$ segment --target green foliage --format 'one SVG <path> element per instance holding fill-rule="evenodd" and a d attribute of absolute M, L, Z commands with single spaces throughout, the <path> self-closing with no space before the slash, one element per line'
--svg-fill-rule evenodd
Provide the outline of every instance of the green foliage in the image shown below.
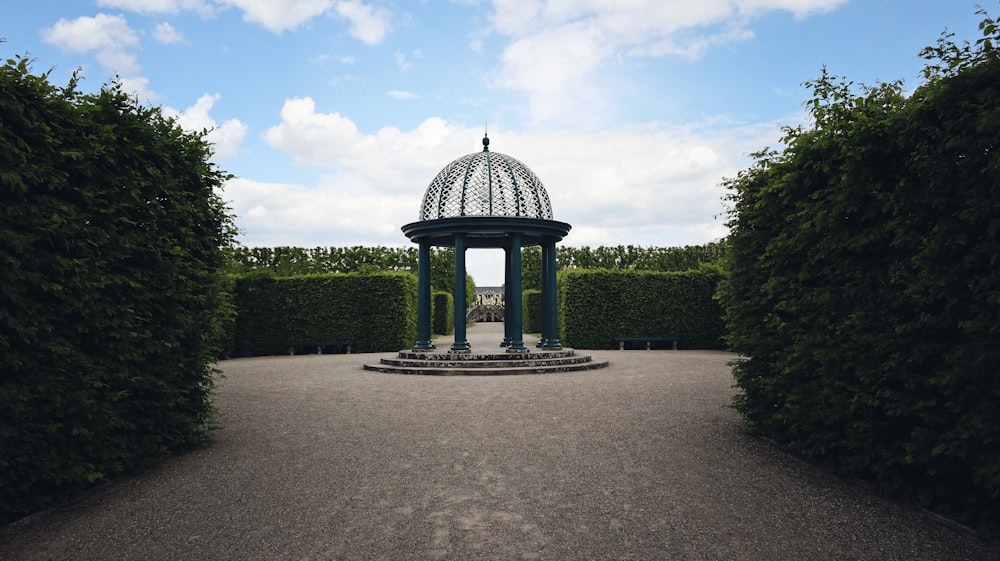
<path fill-rule="evenodd" d="M 237 246 L 233 251 L 233 258 L 237 264 L 240 272 L 267 271 L 276 276 L 282 277 L 329 273 L 349 273 L 383 271 L 405 271 L 417 274 L 417 247 L 400 248 L 355 246 L 351 247 L 317 247 L 312 249 L 293 247 L 276 247 L 270 248 Z"/>
<path fill-rule="evenodd" d="M 49 85 L 46 75 L 32 75 L 28 60 L 19 57 L 0 66 L 0 451 L 0 523 L 62 500 L 102 480 L 141 469 L 172 453 L 204 442 L 213 419 L 211 347 L 225 328 L 224 283 L 219 274 L 225 258 L 221 248 L 231 242 L 233 224 L 216 192 L 227 177 L 210 163 L 210 149 L 200 135 L 186 133 L 157 109 L 142 107 L 113 83 L 97 94 L 84 95 L 75 90 L 75 77 L 65 89 Z"/>
<path fill-rule="evenodd" d="M 562 269 L 622 269 L 666 272 L 697 269 L 703 264 L 717 264 L 725 254 L 726 242 L 716 242 L 699 246 L 669 247 L 614 246 L 610 247 L 600 246 L 596 248 L 582 247 L 560 247 L 557 251 L 557 268 Z"/>
<path fill-rule="evenodd" d="M 713 296 L 723 273 L 717 268 L 705 266 L 697 270 L 678 272 L 590 270 L 566 270 L 559 273 L 558 285 L 560 338 L 563 344 L 572 347 L 595 349 L 613 349 L 612 339 L 616 337 L 680 337 L 682 348 L 691 349 L 705 348 L 712 349 L 721 348 L 724 331 L 721 308 Z"/>
<path fill-rule="evenodd" d="M 820 79 L 810 83 L 815 95 L 808 105 L 815 122 L 813 129 L 787 129 L 784 151 L 757 153 L 755 166 L 726 182 L 733 203 L 727 279 L 720 291 L 733 348 L 748 357 L 734 366 L 739 393 L 735 405 L 755 430 L 782 442 L 807 457 L 828 463 L 844 474 L 868 478 L 884 491 L 910 499 L 976 527 L 988 535 L 1000 536 L 1000 393 L 996 372 L 1000 369 L 1000 240 L 1000 60 L 994 47 L 998 28 L 988 16 L 981 26 L 985 36 L 972 47 L 955 45 L 947 34 L 923 55 L 939 61 L 925 70 L 926 82 L 907 98 L 898 83 L 856 88 L 824 72 Z"/>
<path fill-rule="evenodd" d="M 530 246 L 522 248 L 521 258 L 522 290 L 540 290 L 542 285 L 541 278 L 541 248 L 538 246 Z M 557 254 L 562 248 L 557 247 Z"/>
<path fill-rule="evenodd" d="M 697 269 L 704 264 L 720 264 L 726 253 L 727 245 L 725 241 L 721 241 L 698 246 L 673 247 L 601 246 L 596 248 L 557 246 L 557 269 L 615 269 L 657 271 L 661 272 Z M 522 249 L 522 284 L 525 289 L 541 289 L 541 248 L 536 245 Z"/>
<path fill-rule="evenodd" d="M 330 273 L 342 273 L 409 272 L 416 275 L 418 266 L 418 251 L 416 247 L 399 248 L 375 246 L 330 247 L 304 248 L 282 246 L 273 248 L 236 246 L 231 251 L 233 272 L 238 275 L 256 274 L 283 277 Z M 454 248 L 431 248 L 431 285 L 434 290 L 454 293 Z M 467 295 L 470 307 L 475 298 L 474 283 L 467 274 Z"/>
<path fill-rule="evenodd" d="M 528 333 L 541 333 L 542 329 L 542 294 L 541 290 L 531 289 L 523 292 L 522 301 L 522 312 L 523 330 Z"/>
<path fill-rule="evenodd" d="M 471 275 L 466 274 L 466 283 L 465 287 L 466 301 L 466 309 L 471 308 L 474 303 L 476 299 L 476 286 L 474 281 Z"/>
<path fill-rule="evenodd" d="M 436 291 L 432 293 L 432 331 L 436 334 L 446 335 L 452 333 L 454 326 L 454 302 L 453 295 L 446 292 Z"/>
<path fill-rule="evenodd" d="M 385 352 L 405 348 L 416 339 L 417 278 L 408 273 L 379 273 L 368 275 L 351 273 L 291 277 L 247 276 L 236 281 L 236 302 L 237 314 L 235 329 L 237 341 L 251 340 L 255 355 L 273 355 L 288 352 L 285 343 L 291 341 L 354 340 L 357 352 Z"/>
<path fill-rule="evenodd" d="M 454 248 L 431 248 L 431 285 L 433 289 L 454 294 L 455 256 L 455 252 Z"/>
<path fill-rule="evenodd" d="M 245 274 L 253 272 L 278 276 L 290 276 L 325 273 L 345 273 L 391 271 L 417 272 L 417 249 L 413 247 L 401 248 L 379 247 L 319 247 L 310 249 L 293 247 L 253 248 L 239 246 L 232 249 L 233 272 Z M 725 255 L 727 246 L 725 241 L 702 245 L 670 248 L 633 246 L 557 247 L 557 269 L 619 269 L 661 271 L 679 271 L 695 269 L 704 264 L 719 264 Z M 431 286 L 436 290 L 453 293 L 454 285 L 454 248 L 431 248 Z M 522 288 L 526 289 L 541 289 L 541 248 L 536 245 L 522 248 Z M 467 283 L 468 307 L 474 302 L 474 284 L 469 276 Z"/>

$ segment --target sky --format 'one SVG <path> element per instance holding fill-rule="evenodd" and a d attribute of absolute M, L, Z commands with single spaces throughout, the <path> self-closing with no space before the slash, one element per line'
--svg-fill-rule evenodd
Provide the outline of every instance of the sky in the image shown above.
<path fill-rule="evenodd" d="M 902 80 L 907 91 L 921 84 L 922 50 L 947 30 L 963 41 L 979 38 L 975 0 L 40 0 L 2 3 L 0 13 L 0 55 L 32 57 L 35 73 L 50 72 L 50 82 L 64 86 L 79 68 L 83 91 L 95 91 L 116 78 L 144 104 L 158 106 L 191 131 L 207 130 L 218 167 L 234 176 L 222 192 L 246 246 L 410 246 L 399 227 L 417 220 L 422 196 L 435 175 L 455 158 L 480 150 L 487 129 L 493 150 L 521 160 L 540 177 L 551 200 L 555 219 L 573 225 L 562 244 L 574 246 L 625 245 L 675 247 L 716 241 L 727 235 L 723 180 L 750 166 L 749 153 L 780 145 L 781 127 L 808 124 L 806 82 L 819 77 L 823 69 L 861 85 Z M 479 287 L 503 283 L 503 250 L 469 250 L 467 268 Z M 978 0 L 995 17 L 1000 11 L 994 2 Z"/>

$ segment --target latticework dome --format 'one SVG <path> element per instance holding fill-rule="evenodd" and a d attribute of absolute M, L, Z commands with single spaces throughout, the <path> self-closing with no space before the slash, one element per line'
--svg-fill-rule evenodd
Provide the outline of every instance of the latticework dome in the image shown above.
<path fill-rule="evenodd" d="M 419 221 L 472 216 L 515 217 L 552 220 L 552 213 L 550 200 L 540 179 L 523 163 L 507 155 L 488 151 L 489 138 L 483 138 L 483 151 L 461 157 L 448 164 L 431 182 L 425 193 L 420 212 Z"/>

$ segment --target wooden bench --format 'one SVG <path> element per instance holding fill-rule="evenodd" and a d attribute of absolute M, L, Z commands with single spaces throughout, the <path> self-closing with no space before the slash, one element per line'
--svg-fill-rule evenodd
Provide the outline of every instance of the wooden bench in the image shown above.
<path fill-rule="evenodd" d="M 639 343 L 645 343 L 645 350 L 651 350 L 652 344 L 659 343 L 672 343 L 673 350 L 677 350 L 678 344 L 682 339 L 675 337 L 617 337 L 612 340 L 617 346 L 619 350 L 624 350 L 626 344 Z"/>
<path fill-rule="evenodd" d="M 316 348 L 316 354 L 323 354 L 323 349 L 326 347 L 346 350 L 346 354 L 350 354 L 355 344 L 353 340 L 340 340 L 338 341 L 308 341 L 288 342 L 284 345 L 288 348 L 289 355 L 295 355 L 297 352 L 307 348 Z"/>

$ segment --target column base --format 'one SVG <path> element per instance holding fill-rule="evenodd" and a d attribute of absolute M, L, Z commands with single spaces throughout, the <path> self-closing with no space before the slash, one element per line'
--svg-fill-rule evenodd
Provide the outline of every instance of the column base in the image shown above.
<path fill-rule="evenodd" d="M 508 347 L 506 352 L 511 353 L 527 353 L 530 351 L 524 345 L 523 341 L 513 341 Z"/>

